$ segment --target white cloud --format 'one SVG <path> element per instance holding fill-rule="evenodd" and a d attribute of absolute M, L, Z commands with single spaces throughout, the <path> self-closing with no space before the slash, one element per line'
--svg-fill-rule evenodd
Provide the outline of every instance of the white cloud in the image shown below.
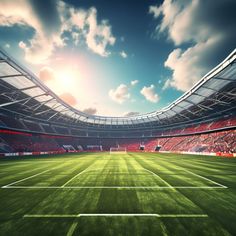
<path fill-rule="evenodd" d="M 132 116 L 135 116 L 140 114 L 140 112 L 127 112 L 122 115 L 126 117 Z"/>
<path fill-rule="evenodd" d="M 159 101 L 159 97 L 155 92 L 155 87 L 153 84 L 148 87 L 144 86 L 140 92 L 146 99 L 147 100 L 151 102 L 155 103 Z"/>
<path fill-rule="evenodd" d="M 215 0 L 213 4 L 211 0 L 202 1 L 196 0 L 186 1 L 178 0 L 174 1 L 166 0 L 159 6 L 150 6 L 149 11 L 155 18 L 161 18 L 161 22 L 156 28 L 156 33 L 159 35 L 167 32 L 168 39 L 174 42 L 174 44 L 179 47 L 172 51 L 165 62 L 165 66 L 172 70 L 172 78 L 165 83 L 164 88 L 171 86 L 179 90 L 184 91 L 189 89 L 207 72 L 226 56 L 230 51 L 234 50 L 236 37 L 233 23 L 236 19 L 236 16 L 233 9 L 236 7 L 236 2 L 232 0 L 227 1 L 227 4 L 220 0 Z M 187 49 L 181 49 L 181 46 L 186 43 L 192 43 Z"/>
<path fill-rule="evenodd" d="M 70 93 L 68 92 L 61 94 L 58 96 L 65 102 L 71 106 L 76 106 L 77 102 L 76 98 Z"/>
<path fill-rule="evenodd" d="M 52 1 L 49 11 L 52 7 L 54 11 L 52 13 L 48 12 L 50 19 L 53 18 L 52 21 L 46 22 L 42 13 L 42 9 L 37 9 L 33 2 L 21 0 L 11 0 L 13 1 L 2 0 L 0 3 L 0 26 L 6 26 L 10 27 L 15 25 L 22 26 L 26 26 L 32 28 L 35 32 L 32 38 L 29 38 L 27 42 L 23 41 L 19 42 L 19 46 L 25 53 L 25 59 L 29 62 L 35 64 L 41 64 L 47 60 L 57 48 L 63 47 L 66 45 L 64 41 L 63 34 L 65 31 L 71 34 L 72 39 L 75 45 L 78 45 L 79 41 L 83 38 L 88 48 L 95 53 L 106 58 L 110 53 L 107 49 L 108 46 L 114 45 L 116 39 L 112 34 L 111 27 L 107 21 L 103 20 L 98 23 L 97 16 L 97 10 L 93 7 L 87 10 L 83 9 L 77 9 L 61 1 L 55 2 Z M 45 11 L 47 11 L 47 3 L 46 1 L 41 4 L 45 4 Z"/>
<path fill-rule="evenodd" d="M 120 54 L 121 57 L 126 58 L 127 58 L 128 55 L 127 54 L 125 51 L 121 51 Z"/>
<path fill-rule="evenodd" d="M 5 46 L 6 48 L 10 48 L 11 47 L 10 44 L 6 43 L 8 44 L 5 44 Z"/>
<path fill-rule="evenodd" d="M 93 7 L 89 9 L 87 18 L 85 26 L 87 25 L 90 27 L 86 36 L 86 41 L 89 48 L 94 52 L 100 55 L 101 56 L 106 57 L 111 53 L 105 49 L 109 45 L 114 45 L 116 38 L 112 35 L 111 31 L 111 27 L 108 23 L 107 21 L 103 20 L 100 25 L 98 24 L 97 23 L 97 10 Z"/>
<path fill-rule="evenodd" d="M 112 100 L 118 103 L 122 104 L 122 103 L 130 98 L 130 94 L 129 94 L 127 85 L 123 84 L 120 84 L 116 89 L 112 89 L 109 91 L 109 95 Z"/>
<path fill-rule="evenodd" d="M 165 66 L 169 68 L 173 71 L 172 75 L 172 79 L 169 81 L 169 85 L 177 89 L 182 91 L 186 91 L 192 87 L 208 70 L 207 66 L 203 64 L 203 60 L 205 52 L 209 50 L 213 47 L 214 48 L 216 44 L 215 40 L 217 39 L 212 38 L 207 41 L 202 43 L 199 43 L 194 46 L 189 48 L 185 51 L 178 48 L 172 51 L 165 62 Z"/>
<path fill-rule="evenodd" d="M 164 84 L 162 88 L 162 90 L 164 90 L 170 87 L 171 87 L 171 79 L 167 79 Z"/>
<path fill-rule="evenodd" d="M 93 107 L 88 107 L 90 108 L 86 108 L 82 111 L 85 113 L 91 115 L 95 115 L 97 113 L 97 109 Z"/>
<path fill-rule="evenodd" d="M 34 36 L 28 40 L 28 43 L 22 42 L 24 41 L 19 42 L 19 46 L 25 53 L 25 59 L 29 62 L 34 64 L 38 64 L 43 62 L 50 56 L 53 51 L 55 47 L 59 47 L 63 46 L 63 42 L 60 36 L 60 32 L 56 31 L 46 32 L 45 26 L 39 17 L 35 13 L 33 8 L 28 1 L 19 0 L 15 0 L 9 1 L 4 0 L 0 2 L 0 26 L 6 26 L 10 27 L 16 25 L 29 27 L 35 30 Z"/>
<path fill-rule="evenodd" d="M 131 85 L 134 86 L 137 84 L 138 84 L 139 81 L 137 80 L 133 80 L 132 82 L 131 80 Z"/>
<path fill-rule="evenodd" d="M 49 67 L 44 66 L 46 67 L 41 68 L 39 72 L 39 77 L 41 81 L 46 82 L 50 81 L 51 80 L 55 80 L 55 74 L 53 69 Z"/>

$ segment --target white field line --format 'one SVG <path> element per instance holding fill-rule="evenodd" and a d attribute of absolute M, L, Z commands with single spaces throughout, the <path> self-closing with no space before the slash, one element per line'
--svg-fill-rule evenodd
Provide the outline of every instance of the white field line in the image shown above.
<path fill-rule="evenodd" d="M 64 184 L 60 187 L 62 188 L 66 186 L 66 185 L 76 178 L 87 170 L 88 169 L 86 169 L 82 171 L 77 174 L 70 179 Z"/>
<path fill-rule="evenodd" d="M 96 171 L 100 170 L 104 170 L 102 168 L 98 169 L 87 169 L 89 168 L 89 167 L 84 170 L 80 172 L 76 175 L 74 176 L 64 184 L 60 187 L 63 188 L 69 183 L 80 175 L 86 172 Z M 115 173 L 121 173 L 119 172 L 112 172 L 112 174 Z M 129 174 L 128 171 L 127 174 Z M 153 172 L 152 174 L 154 174 Z"/>
<path fill-rule="evenodd" d="M 172 187 L 166 186 L 63 186 L 65 187 L 61 186 L 3 186 L 0 188 L 11 189 L 173 189 L 171 190 L 178 189 L 225 189 L 225 187 L 219 186 L 170 186 Z"/>
<path fill-rule="evenodd" d="M 215 165 L 215 164 L 219 166 L 225 165 L 224 166 L 232 167 L 232 165 L 224 163 L 220 163 L 218 162 L 214 163 L 214 161 L 208 161 L 199 159 L 201 160 L 194 160 L 190 161 L 192 160 L 186 160 L 185 158 L 185 161 L 191 162 L 195 161 L 193 162 L 197 161 L 195 162 L 201 162 L 199 163 L 203 162 L 208 164 L 212 164 Z"/>
<path fill-rule="evenodd" d="M 151 171 L 145 168 L 142 168 L 145 170 L 155 176 L 162 180 L 169 188 L 173 188 L 173 186 L 172 186 L 162 178 L 158 175 Z"/>
<path fill-rule="evenodd" d="M 167 218 L 205 218 L 209 216 L 206 214 L 165 214 L 137 213 L 110 213 L 112 214 L 106 213 L 82 213 L 80 214 L 66 214 L 62 215 L 58 214 L 27 214 L 22 217 L 25 218 L 70 218 L 89 217 L 148 217 Z"/>
<path fill-rule="evenodd" d="M 200 175 L 192 172 L 188 170 L 184 169 L 183 170 L 188 173 L 189 173 L 198 177 L 206 180 L 210 182 L 223 188 L 229 188 L 226 186 L 221 184 L 214 181 L 210 179 Z"/>
<path fill-rule="evenodd" d="M 94 171 L 99 169 L 94 169 L 88 170 L 86 169 L 74 176 L 63 185 L 61 186 L 12 186 L 12 185 L 37 176 L 49 171 L 59 167 L 55 167 L 55 168 L 49 169 L 34 175 L 14 182 L 7 185 L 0 187 L 2 188 L 23 189 L 75 189 L 218 189 L 227 188 L 227 186 L 225 186 L 209 179 L 200 175 L 194 173 L 183 168 L 184 171 L 193 175 L 198 176 L 198 177 L 209 181 L 217 185 L 218 186 L 172 186 L 158 175 L 151 171 L 145 168 L 143 168 L 144 170 L 161 179 L 168 186 L 66 186 L 67 184 L 80 175 L 85 172 Z"/>
<path fill-rule="evenodd" d="M 66 235 L 67 236 L 72 236 L 78 224 L 78 220 L 77 222 L 76 219 L 79 214 L 74 218 L 74 220 Z"/>
<path fill-rule="evenodd" d="M 2 166 L 8 165 L 17 166 L 15 165 L 26 164 L 34 164 L 41 163 L 45 164 L 49 163 L 53 163 L 62 162 L 60 161 L 49 161 L 47 160 L 43 161 L 39 161 L 35 160 L 31 162 L 29 161 L 25 162 L 27 161 L 23 161 L 8 163 L 4 163 L 0 164 L 0 168 Z"/>
<path fill-rule="evenodd" d="M 78 224 L 78 221 L 74 221 L 70 228 L 69 229 L 66 235 L 67 236 L 72 236 Z"/>
<path fill-rule="evenodd" d="M 46 170 L 36 174 L 22 179 L 11 183 L 1 187 L 4 188 L 10 187 L 10 186 L 20 182 L 22 182 L 29 179 L 33 178 L 40 175 L 50 171 L 56 168 L 55 166 L 54 168 Z"/>
<path fill-rule="evenodd" d="M 10 187 L 15 184 L 21 182 L 22 182 L 26 180 L 30 179 L 45 173 L 58 168 L 60 167 L 60 164 L 57 166 L 44 171 L 28 177 L 22 179 L 11 183 L 3 186 L 0 188 L 6 188 Z"/>

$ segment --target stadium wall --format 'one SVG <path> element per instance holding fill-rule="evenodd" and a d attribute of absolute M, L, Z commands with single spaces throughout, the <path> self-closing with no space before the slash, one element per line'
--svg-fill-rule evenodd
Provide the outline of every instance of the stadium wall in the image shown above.
<path fill-rule="evenodd" d="M 145 145 L 145 152 L 153 152 L 156 148 L 156 146 L 160 146 L 162 151 L 177 153 L 187 153 L 209 155 L 225 156 L 226 155 L 232 157 L 236 151 L 236 129 L 231 129 L 222 131 L 190 135 L 183 135 L 178 137 L 174 136 L 154 138 L 138 137 L 140 138 L 96 138 L 92 137 L 82 138 L 69 136 L 53 135 L 29 133 L 9 130 L 0 130 L 1 143 L 0 150 L 6 150 L 1 154 L 4 156 L 39 155 L 48 154 L 52 154 L 65 153 L 66 151 L 63 146 L 68 145 L 72 145 L 77 152 L 86 151 L 99 151 L 97 150 L 90 150 L 85 147 L 93 145 L 100 145 L 103 147 L 103 151 L 109 151 L 110 147 L 118 146 L 127 148 L 127 151 L 141 151 L 139 147 Z M 82 146 L 84 149 L 78 149 L 78 146 Z"/>

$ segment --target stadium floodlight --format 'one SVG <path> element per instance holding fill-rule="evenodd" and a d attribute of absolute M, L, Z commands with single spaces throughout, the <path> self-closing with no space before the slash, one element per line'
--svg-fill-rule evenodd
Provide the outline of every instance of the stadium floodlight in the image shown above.
<path fill-rule="evenodd" d="M 110 154 L 126 154 L 127 152 L 126 147 L 111 147 L 110 150 Z"/>

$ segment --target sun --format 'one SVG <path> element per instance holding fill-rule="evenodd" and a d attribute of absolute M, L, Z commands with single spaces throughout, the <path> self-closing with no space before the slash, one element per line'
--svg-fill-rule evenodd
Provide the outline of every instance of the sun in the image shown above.
<path fill-rule="evenodd" d="M 68 69 L 57 70 L 55 74 L 55 75 L 57 79 L 58 86 L 59 86 L 64 90 L 72 90 L 79 85 L 80 77 L 79 71 L 72 68 L 66 68 Z"/>

